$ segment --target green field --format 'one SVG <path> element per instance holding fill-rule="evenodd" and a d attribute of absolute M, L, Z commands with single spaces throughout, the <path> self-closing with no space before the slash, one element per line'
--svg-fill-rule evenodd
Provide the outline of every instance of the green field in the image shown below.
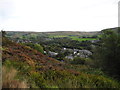
<path fill-rule="evenodd" d="M 81 38 L 74 36 L 69 37 L 73 40 L 83 41 L 96 40 L 98 39 L 96 38 Z"/>
<path fill-rule="evenodd" d="M 67 37 L 69 36 L 61 35 L 53 35 L 55 36 L 51 35 L 50 34 L 49 38 L 58 38 Z"/>
<path fill-rule="evenodd" d="M 69 36 L 65 35 L 67 36 L 63 35 L 54 35 L 56 36 L 50 35 L 49 38 L 60 38 L 67 37 L 73 39 L 71 40 L 83 41 L 96 40 L 98 39 L 96 38 L 80 38 L 77 36 Z"/>

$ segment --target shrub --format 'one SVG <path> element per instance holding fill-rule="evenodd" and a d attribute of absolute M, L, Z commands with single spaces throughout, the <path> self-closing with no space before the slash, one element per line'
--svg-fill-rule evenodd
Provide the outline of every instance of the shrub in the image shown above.
<path fill-rule="evenodd" d="M 85 58 L 77 57 L 75 57 L 71 62 L 71 64 L 81 64 L 81 65 L 85 64 Z"/>
<path fill-rule="evenodd" d="M 39 44 L 27 43 L 24 44 L 42 53 L 44 53 L 43 47 Z"/>
<path fill-rule="evenodd" d="M 5 67 L 7 66 L 3 66 L 2 69 L 2 77 L 3 81 L 2 79 L 3 84 L 2 88 L 28 88 L 28 86 L 25 80 L 23 81 L 19 81 L 21 80 L 16 79 L 17 73 L 18 73 L 16 69 L 12 67 L 10 68 Z"/>

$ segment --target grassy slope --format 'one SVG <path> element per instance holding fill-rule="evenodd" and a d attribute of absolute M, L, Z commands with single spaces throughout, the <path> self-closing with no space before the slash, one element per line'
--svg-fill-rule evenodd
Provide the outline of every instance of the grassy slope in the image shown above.
<path fill-rule="evenodd" d="M 104 76 L 95 74 L 87 74 L 81 71 L 77 71 L 74 69 L 72 69 L 74 66 L 69 65 L 64 63 L 48 57 L 33 49 L 32 49 L 29 47 L 14 43 L 4 38 L 3 39 L 3 58 L 2 56 L 3 62 L 3 66 L 5 66 L 7 68 L 13 68 L 17 70 L 18 71 L 18 75 L 17 73 L 16 78 L 22 81 L 26 80 L 28 88 L 29 87 L 36 88 L 34 87 L 43 88 L 81 88 L 108 88 L 106 87 L 113 88 L 119 88 L 120 84 L 116 81 Z M 13 84 L 10 82 L 6 82 L 11 84 Z M 67 68 L 65 67 L 69 67 L 69 70 L 68 68 Z M 7 84 L 4 82 L 3 80 L 4 84 Z M 8 74 L 7 72 L 6 76 Z M 4 76 L 3 77 L 4 79 Z"/>

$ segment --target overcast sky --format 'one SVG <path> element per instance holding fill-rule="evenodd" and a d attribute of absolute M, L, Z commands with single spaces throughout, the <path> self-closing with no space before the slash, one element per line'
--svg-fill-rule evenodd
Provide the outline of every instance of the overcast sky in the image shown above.
<path fill-rule="evenodd" d="M 41 31 L 39 32 L 48 31 L 99 31 L 103 29 L 108 28 L 117 27 L 118 25 L 118 1 L 120 0 L 0 0 L 0 30 L 13 31 Z"/>

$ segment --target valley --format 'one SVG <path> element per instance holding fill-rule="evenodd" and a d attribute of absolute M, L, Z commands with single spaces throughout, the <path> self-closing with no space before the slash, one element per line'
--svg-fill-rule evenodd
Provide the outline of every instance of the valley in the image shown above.
<path fill-rule="evenodd" d="M 32 32 L 2 31 L 2 46 L 0 49 L 4 53 L 2 54 L 3 74 L 3 88 L 42 88 L 59 88 L 57 89 L 64 88 L 120 88 L 120 76 L 119 72 L 120 68 L 119 69 L 120 59 L 119 61 L 120 55 L 120 45 L 119 47 L 120 39 L 120 34 L 119 32 L 120 28 L 112 28 L 108 29 L 102 30 L 99 32 L 73 32 L 69 31 L 49 32 Z"/>

